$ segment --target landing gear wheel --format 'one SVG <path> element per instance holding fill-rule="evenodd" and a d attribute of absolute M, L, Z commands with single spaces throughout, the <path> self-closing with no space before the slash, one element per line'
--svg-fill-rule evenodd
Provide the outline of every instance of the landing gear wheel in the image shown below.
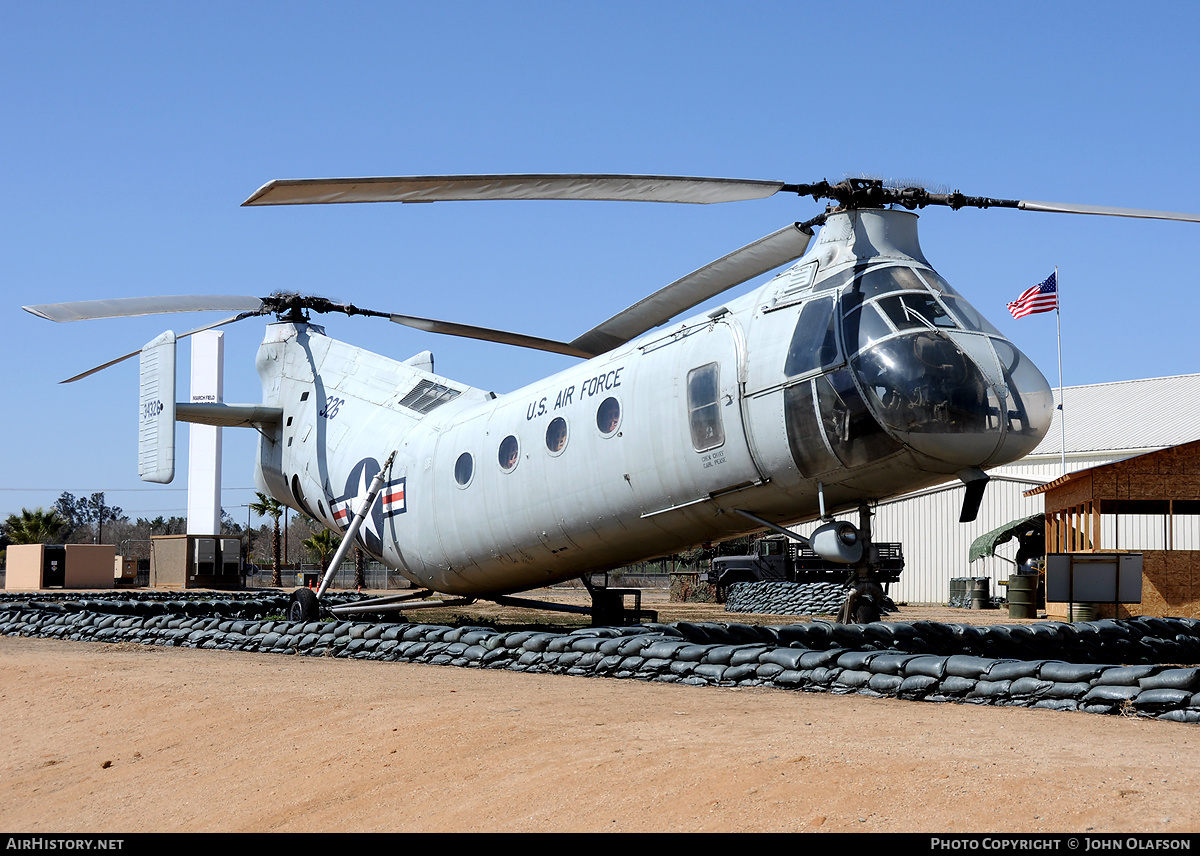
<path fill-rule="evenodd" d="M 860 596 L 855 603 L 853 610 L 854 623 L 859 624 L 866 624 L 881 621 L 881 612 L 879 607 L 870 596 Z"/>
<path fill-rule="evenodd" d="M 885 598 L 882 588 L 876 583 L 869 581 L 860 581 L 852 586 L 849 591 L 837 618 L 837 623 L 848 624 L 865 624 L 880 621 L 882 616 L 882 608 Z"/>
<path fill-rule="evenodd" d="M 316 620 L 319 616 L 319 603 L 315 594 L 311 589 L 301 588 L 292 593 L 287 615 L 289 621 L 298 622 L 304 622 Z"/>

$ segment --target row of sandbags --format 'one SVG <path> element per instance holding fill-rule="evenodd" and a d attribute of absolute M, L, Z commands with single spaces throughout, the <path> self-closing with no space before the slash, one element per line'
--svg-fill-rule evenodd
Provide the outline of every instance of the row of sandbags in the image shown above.
<path fill-rule="evenodd" d="M 842 626 L 821 622 L 767 628 L 740 624 L 655 624 L 629 628 L 590 628 L 564 632 L 339 621 L 294 622 L 166 613 L 144 616 L 77 608 L 82 604 L 41 601 L 0 601 L 0 634 L 316 656 L 334 656 L 724 686 L 761 686 L 915 699 L 1144 715 L 1185 722 L 1200 722 L 1200 669 L 1176 659 L 1174 665 L 1073 660 L 1053 655 L 1027 659 L 977 655 L 960 649 L 966 643 L 976 646 L 995 629 L 920 622 Z M 1183 619 L 1136 619 L 1125 622 L 1095 622 L 1081 635 L 1102 645 L 1147 632 L 1186 638 L 1200 645 L 1200 623 Z M 918 640 L 937 640 L 946 652 L 904 650 Z M 242 599 L 244 609 L 254 608 L 251 599 Z M 1081 625 L 1066 625 L 1080 636 Z M 1047 642 L 1051 634 L 1032 634 Z"/>
<path fill-rule="evenodd" d="M 846 586 L 835 583 L 809 583 L 805 584 L 766 582 L 735 583 L 729 587 L 725 607 L 727 612 L 787 615 L 836 615 L 846 599 L 847 591 Z"/>
<path fill-rule="evenodd" d="M 726 611 L 732 613 L 751 613 L 773 615 L 837 615 L 846 599 L 848 590 L 845 585 L 836 583 L 793 583 L 770 581 L 739 583 L 729 586 L 726 601 Z M 881 610 L 884 615 L 896 611 L 895 605 L 888 597 Z"/>

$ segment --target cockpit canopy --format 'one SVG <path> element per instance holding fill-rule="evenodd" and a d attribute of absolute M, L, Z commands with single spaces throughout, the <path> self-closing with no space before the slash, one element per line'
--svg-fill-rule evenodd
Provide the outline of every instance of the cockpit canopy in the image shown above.
<path fill-rule="evenodd" d="M 1049 424 L 1053 399 L 1038 368 L 935 272 L 926 267 L 902 264 L 848 267 L 814 284 L 802 307 L 785 360 L 784 373 L 789 378 L 812 377 L 810 382 L 790 385 L 785 394 L 789 439 L 799 469 L 810 478 L 839 465 L 854 468 L 906 447 L 954 466 L 982 466 L 996 461 L 1002 449 L 1007 461 L 1024 456 L 1040 441 Z"/>

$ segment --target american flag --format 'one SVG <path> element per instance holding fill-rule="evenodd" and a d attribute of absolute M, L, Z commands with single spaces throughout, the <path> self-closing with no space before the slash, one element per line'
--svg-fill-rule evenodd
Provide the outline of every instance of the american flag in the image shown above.
<path fill-rule="evenodd" d="M 1030 314 L 1042 313 L 1056 310 L 1058 306 L 1057 301 L 1057 272 L 1055 271 L 1046 280 L 1022 293 L 1017 300 L 1008 303 L 1007 307 L 1014 318 L 1020 318 Z"/>

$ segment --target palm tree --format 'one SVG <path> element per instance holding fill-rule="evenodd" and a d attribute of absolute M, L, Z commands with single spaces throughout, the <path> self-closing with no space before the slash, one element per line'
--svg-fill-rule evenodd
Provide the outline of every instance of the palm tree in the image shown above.
<path fill-rule="evenodd" d="M 48 512 L 39 507 L 32 511 L 23 508 L 20 514 L 10 514 L 1 528 L 13 544 L 54 543 L 68 522 L 54 510 Z"/>
<path fill-rule="evenodd" d="M 326 567 L 329 559 L 336 550 L 342 539 L 328 529 L 322 529 L 303 541 L 302 545 L 316 555 L 323 571 Z"/>
<path fill-rule="evenodd" d="M 255 492 L 258 500 L 250 505 L 251 512 L 261 517 L 270 517 L 273 521 L 272 549 L 273 555 L 273 570 L 271 582 L 271 586 L 278 587 L 282 586 L 281 567 L 280 518 L 284 511 L 284 506 L 278 501 L 259 492 Z"/>
<path fill-rule="evenodd" d="M 362 547 L 356 544 L 354 548 L 355 560 L 355 568 L 354 585 L 357 591 L 366 587 L 365 578 L 366 555 Z"/>

